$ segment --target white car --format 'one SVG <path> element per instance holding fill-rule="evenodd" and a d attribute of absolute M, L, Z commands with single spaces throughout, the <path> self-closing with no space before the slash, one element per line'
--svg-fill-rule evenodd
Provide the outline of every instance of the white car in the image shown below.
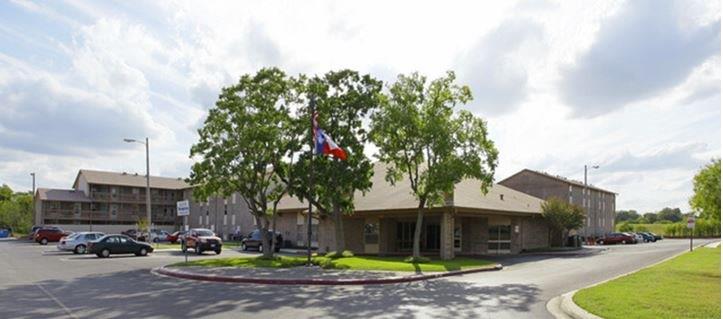
<path fill-rule="evenodd" d="M 78 232 L 65 237 L 61 238 L 57 245 L 57 249 L 64 251 L 73 251 L 74 254 L 85 254 L 88 246 L 88 242 L 97 240 L 106 235 L 100 232 Z"/>
<path fill-rule="evenodd" d="M 156 242 L 166 241 L 169 234 L 169 233 L 164 230 L 155 229 L 151 229 L 151 242 L 158 243 Z"/>

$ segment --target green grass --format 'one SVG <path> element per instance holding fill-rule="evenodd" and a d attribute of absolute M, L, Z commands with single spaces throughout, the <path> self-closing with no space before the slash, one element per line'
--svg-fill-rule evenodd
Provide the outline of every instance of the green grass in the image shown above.
<path fill-rule="evenodd" d="M 660 264 L 591 288 L 581 290 L 574 295 L 573 299 L 578 305 L 592 313 L 605 318 L 720 318 L 721 304 L 720 268 L 721 252 L 719 247 L 714 249 L 708 248 L 700 248 Z"/>
<path fill-rule="evenodd" d="M 452 260 L 445 260 L 433 259 L 426 263 L 407 263 L 403 261 L 404 257 L 365 257 L 356 256 L 333 259 L 322 257 L 314 257 L 313 262 L 326 268 L 335 269 L 364 270 L 403 271 L 439 272 L 444 271 L 460 270 L 493 265 L 493 262 L 481 259 L 469 258 L 456 258 Z M 258 257 L 246 257 L 211 259 L 198 260 L 185 263 L 178 263 L 170 266 L 197 266 L 220 267 L 260 267 L 283 268 L 304 265 L 306 261 L 306 257 L 297 256 L 293 257 L 281 256 L 276 257 L 272 260 L 263 259 Z"/>

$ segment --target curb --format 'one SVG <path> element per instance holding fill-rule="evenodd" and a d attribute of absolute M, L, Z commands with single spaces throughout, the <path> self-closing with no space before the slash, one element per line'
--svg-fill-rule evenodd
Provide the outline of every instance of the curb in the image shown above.
<path fill-rule="evenodd" d="M 594 255 L 599 254 L 605 251 L 609 250 L 609 248 L 588 248 L 588 250 L 562 251 L 557 252 L 553 251 L 543 252 L 525 252 L 518 254 L 521 256 L 538 256 L 536 255 L 545 256 L 583 256 Z"/>
<path fill-rule="evenodd" d="M 192 280 L 218 282 L 231 283 L 245 283 L 275 285 L 369 285 L 390 284 L 403 283 L 440 278 L 444 277 L 461 275 L 480 272 L 495 271 L 502 270 L 503 266 L 499 263 L 491 267 L 480 268 L 422 275 L 416 275 L 400 277 L 395 277 L 375 279 L 305 279 L 299 278 L 287 279 L 253 278 L 238 276 L 223 276 L 193 273 L 180 270 L 171 269 L 166 267 L 158 267 L 151 270 L 153 274 L 168 276 L 172 277 Z"/>
<path fill-rule="evenodd" d="M 573 297 L 579 290 L 590 288 L 619 278 L 627 276 L 640 271 L 657 265 L 687 253 L 690 250 L 686 250 L 647 266 L 595 283 L 588 286 L 565 293 L 550 300 L 545 306 L 552 315 L 559 319 L 573 318 L 576 319 L 601 319 L 603 318 L 593 314 L 582 308 L 574 302 Z M 550 311 L 551 308 L 555 309 L 554 305 L 551 304 L 559 302 L 559 308 L 562 314 Z M 704 247 L 707 243 L 695 245 L 694 249 Z"/>

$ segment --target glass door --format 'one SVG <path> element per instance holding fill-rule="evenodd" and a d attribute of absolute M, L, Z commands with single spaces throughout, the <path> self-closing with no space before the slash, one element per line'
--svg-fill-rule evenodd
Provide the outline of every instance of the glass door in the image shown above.
<path fill-rule="evenodd" d="M 489 225 L 488 253 L 493 254 L 506 254 L 510 253 L 511 243 L 511 225 Z"/>

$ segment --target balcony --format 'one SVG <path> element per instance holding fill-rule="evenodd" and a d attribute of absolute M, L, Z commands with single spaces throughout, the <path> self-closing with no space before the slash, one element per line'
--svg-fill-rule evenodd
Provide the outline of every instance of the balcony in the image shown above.
<path fill-rule="evenodd" d="M 113 216 L 107 211 L 93 211 L 85 209 L 81 210 L 69 209 L 46 209 L 43 213 L 43 219 L 75 220 L 119 221 L 126 222 L 137 222 L 140 217 L 146 217 L 145 212 L 119 211 Z M 176 216 L 167 216 L 154 213 L 152 216 L 153 222 L 168 222 L 172 223 L 176 221 Z"/>
<path fill-rule="evenodd" d="M 144 204 L 146 200 L 145 193 L 141 194 L 114 194 L 102 192 L 94 192 L 90 194 L 92 199 L 98 201 L 118 202 L 131 203 Z M 152 204 L 170 205 L 174 205 L 181 199 L 176 199 L 175 197 L 156 195 L 152 195 L 151 200 Z"/>

